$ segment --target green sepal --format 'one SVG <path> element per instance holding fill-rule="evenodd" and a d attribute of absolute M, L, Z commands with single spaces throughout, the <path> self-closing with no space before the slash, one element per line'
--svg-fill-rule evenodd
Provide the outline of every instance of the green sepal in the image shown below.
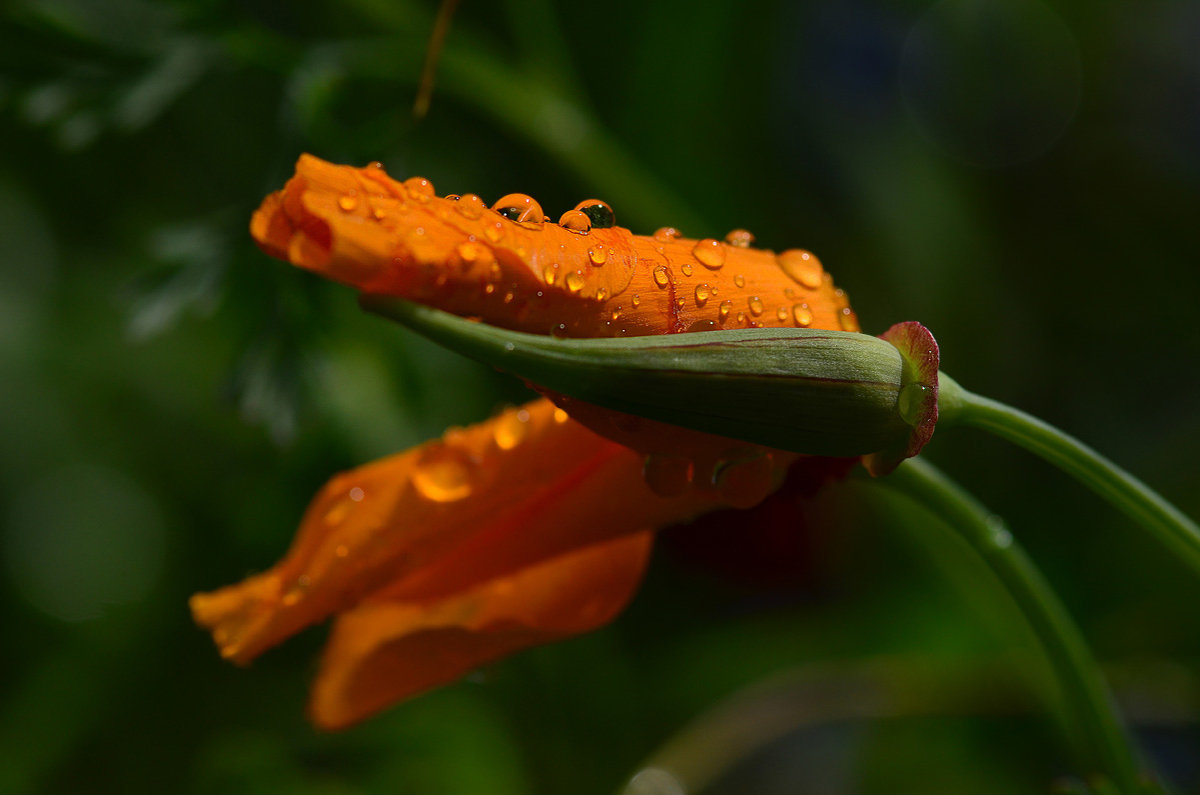
<path fill-rule="evenodd" d="M 889 342 L 864 334 L 814 329 L 752 329 L 612 339 L 565 339 L 500 329 L 388 296 L 362 295 L 361 302 L 365 309 L 402 323 L 446 347 L 513 374 L 539 386 L 596 405 L 705 432 L 810 455 L 848 457 L 907 447 L 915 429 L 899 412 L 900 390 L 908 383 L 906 358 Z"/>

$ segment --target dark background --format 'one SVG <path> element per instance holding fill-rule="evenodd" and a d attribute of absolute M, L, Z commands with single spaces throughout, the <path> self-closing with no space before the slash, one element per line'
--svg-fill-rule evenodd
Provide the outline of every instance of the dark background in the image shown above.
<path fill-rule="evenodd" d="M 809 247 L 848 292 L 867 332 L 917 318 L 939 337 L 945 369 L 971 389 L 1021 406 L 1090 441 L 1194 516 L 1200 515 L 1200 317 L 1200 5 L 1189 2 L 954 0 L 946 2 L 462 3 L 453 22 L 429 116 L 416 124 L 410 111 L 436 5 L 392 0 L 304 3 L 117 0 L 15 0 L 0 12 L 0 608 L 0 792 L 615 793 L 649 760 L 669 758 L 679 771 L 714 760 L 725 730 L 752 746 L 710 772 L 710 792 L 1040 792 L 1074 770 L 1023 636 L 1014 633 L 1003 602 L 962 558 L 919 542 L 930 519 L 861 482 L 831 488 L 768 532 L 728 517 L 699 531 L 666 533 L 642 592 L 617 624 L 586 637 L 528 652 L 341 734 L 318 734 L 303 721 L 303 703 L 323 630 L 311 630 L 242 671 L 224 663 L 186 613 L 186 598 L 269 565 L 284 549 L 308 499 L 330 474 L 402 448 L 526 398 L 521 385 L 359 313 L 351 292 L 264 257 L 245 232 L 252 208 L 286 179 L 299 152 L 431 178 L 440 193 L 533 193 L 551 217 L 595 195 L 637 233 L 670 224 L 697 238 L 747 226 L 765 248 Z M 1197 791 L 1200 587 L 1170 554 L 1088 492 L 1024 453 L 969 430 L 939 432 L 927 454 L 1006 518 L 1081 623 L 1146 747 L 1177 783 Z M 767 682 L 769 696 L 710 713 L 727 696 Z M 631 793 L 677 793 L 651 771 L 635 778 Z"/>

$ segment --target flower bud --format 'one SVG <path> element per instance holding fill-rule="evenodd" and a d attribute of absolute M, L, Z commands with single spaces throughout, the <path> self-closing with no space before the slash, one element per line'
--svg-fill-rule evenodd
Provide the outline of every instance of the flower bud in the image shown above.
<path fill-rule="evenodd" d="M 858 333 L 813 329 L 750 329 L 622 338 L 564 339 L 500 329 L 391 297 L 363 295 L 364 308 L 394 320 L 451 349 L 518 376 L 540 387 L 603 407 L 696 430 L 799 453 L 835 457 L 862 456 L 872 474 L 887 474 L 903 459 L 916 454 L 931 435 L 937 414 L 937 346 L 931 334 L 918 323 L 897 324 L 880 338 Z"/>

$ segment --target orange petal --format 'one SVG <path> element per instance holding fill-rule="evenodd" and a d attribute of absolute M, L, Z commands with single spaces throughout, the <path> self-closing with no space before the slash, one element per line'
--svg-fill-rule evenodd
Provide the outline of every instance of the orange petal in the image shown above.
<path fill-rule="evenodd" d="M 309 624 L 351 607 L 372 593 L 410 600 L 449 596 L 544 559 L 608 539 L 680 521 L 717 506 L 742 503 L 746 495 L 701 478 L 663 498 L 646 486 L 641 455 L 592 433 L 543 399 L 469 428 L 449 431 L 443 439 L 334 477 L 313 500 L 288 556 L 271 570 L 219 591 L 191 598 L 194 620 L 211 631 L 224 656 L 243 663 Z M 790 457 L 757 457 L 750 469 L 767 490 L 778 482 Z"/>
<path fill-rule="evenodd" d="M 474 669 L 519 650 L 592 630 L 609 622 L 625 607 L 640 581 L 652 546 L 652 532 L 642 532 L 574 551 L 478 585 L 451 597 L 424 601 L 371 600 L 340 616 L 333 627 L 312 693 L 309 712 L 314 723 L 328 729 L 342 728 L 394 703 L 453 680 Z"/>
<path fill-rule="evenodd" d="M 859 328 L 843 291 L 837 290 L 815 256 L 799 249 L 776 253 L 712 239 L 698 240 L 672 235 L 638 236 L 621 227 L 581 229 L 539 220 L 514 221 L 484 206 L 478 197 L 438 198 L 426 180 L 393 181 L 377 165 L 364 168 L 337 166 L 304 154 L 284 190 L 267 198 L 252 220 L 251 231 L 266 252 L 365 291 L 396 295 L 509 329 L 582 337 L 641 335 L 755 326 L 792 326 L 854 330 Z M 505 199 L 520 211 L 537 205 L 530 198 L 514 194 Z M 540 209 L 525 219 L 540 219 Z"/>

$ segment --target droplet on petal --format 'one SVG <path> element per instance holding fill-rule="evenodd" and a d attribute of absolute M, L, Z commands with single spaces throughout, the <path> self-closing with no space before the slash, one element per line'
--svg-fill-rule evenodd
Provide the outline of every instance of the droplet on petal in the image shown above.
<path fill-rule="evenodd" d="M 605 248 L 601 247 L 593 247 L 588 250 L 589 258 L 593 265 L 600 266 L 606 262 L 607 256 Z"/>
<path fill-rule="evenodd" d="M 646 457 L 643 468 L 643 477 L 650 490 L 657 495 L 665 498 L 674 497 L 684 493 L 691 483 L 694 473 L 694 465 L 691 459 L 682 456 L 651 454 Z"/>
<path fill-rule="evenodd" d="M 662 227 L 653 232 L 653 238 L 659 242 L 667 242 L 681 237 L 681 233 L 676 229 L 672 227 Z"/>
<path fill-rule="evenodd" d="M 464 241 L 456 247 L 458 255 L 464 263 L 468 264 L 474 262 L 480 253 L 478 244 L 468 241 Z"/>
<path fill-rule="evenodd" d="M 777 319 L 782 322 L 787 320 L 789 315 L 788 311 L 786 307 L 778 307 L 776 314 Z"/>
<path fill-rule="evenodd" d="M 556 263 L 546 265 L 543 269 L 543 280 L 548 285 L 554 285 L 556 281 L 558 264 Z"/>
<path fill-rule="evenodd" d="M 753 315 L 758 316 L 762 314 L 765 308 L 761 298 L 754 296 L 748 300 L 748 308 Z"/>
<path fill-rule="evenodd" d="M 348 194 L 340 197 L 337 201 L 339 208 L 346 212 L 350 212 L 356 209 L 358 205 L 358 199 L 353 195 Z"/>
<path fill-rule="evenodd" d="M 690 263 L 685 263 L 682 264 L 680 269 L 684 276 L 689 277 L 693 274 L 693 268 Z"/>
<path fill-rule="evenodd" d="M 806 327 L 810 325 L 813 321 L 813 315 L 808 306 L 802 303 L 794 305 L 792 310 L 793 318 L 797 326 Z"/>
<path fill-rule="evenodd" d="M 489 224 L 484 228 L 484 234 L 491 242 L 496 243 L 500 242 L 505 235 L 503 224 L 499 221 Z"/>
<path fill-rule="evenodd" d="M 855 332 L 859 330 L 859 324 L 855 313 L 848 307 L 843 307 L 839 313 L 838 317 L 840 327 L 846 331 Z"/>
<path fill-rule="evenodd" d="M 725 241 L 730 245 L 741 248 L 747 248 L 751 246 L 755 239 L 754 235 L 747 230 L 743 229 L 733 229 L 725 237 Z"/>
<path fill-rule="evenodd" d="M 480 217 L 486 206 L 482 199 L 477 194 L 466 194 L 461 196 L 454 206 L 455 210 L 468 219 L 476 219 Z"/>
<path fill-rule="evenodd" d="M 728 300 L 723 300 L 719 305 L 718 312 L 720 319 L 724 320 L 728 317 L 732 310 L 732 302 Z"/>
<path fill-rule="evenodd" d="M 553 418 L 556 423 L 561 424 L 566 422 L 570 417 L 567 412 L 561 408 L 556 408 L 553 413 Z"/>
<path fill-rule="evenodd" d="M 435 189 L 433 184 L 426 178 L 414 176 L 404 181 L 403 185 L 407 190 L 410 196 L 415 200 L 422 203 L 428 202 L 435 194 Z"/>
<path fill-rule="evenodd" d="M 530 414 L 525 410 L 507 410 L 495 421 L 494 432 L 494 439 L 497 446 L 503 450 L 510 450 L 518 446 L 528 435 Z"/>
<path fill-rule="evenodd" d="M 563 213 L 559 220 L 559 225 L 573 232 L 581 234 L 585 234 L 589 232 L 592 225 L 590 218 L 583 212 L 576 210 L 572 210 Z"/>
<path fill-rule="evenodd" d="M 745 284 L 745 277 L 741 274 L 737 274 L 734 278 L 734 282 L 736 287 L 740 288 L 744 288 Z"/>
<path fill-rule="evenodd" d="M 568 290 L 572 293 L 578 293 L 583 289 L 585 282 L 582 274 L 576 271 L 568 274 L 565 279 L 565 284 Z"/>
<path fill-rule="evenodd" d="M 718 269 L 723 266 L 726 256 L 724 245 L 719 241 L 712 238 L 700 240 L 693 249 L 693 254 L 698 261 L 709 269 Z"/>
<path fill-rule="evenodd" d="M 712 297 L 712 290 L 710 285 L 706 283 L 702 283 L 695 288 L 695 299 L 698 306 L 702 306 Z"/>
<path fill-rule="evenodd" d="M 796 282 L 809 289 L 816 289 L 821 285 L 823 274 L 823 269 L 819 260 L 808 251 L 800 249 L 791 249 L 777 255 L 777 261 L 783 271 Z"/>
<path fill-rule="evenodd" d="M 577 204 L 574 210 L 581 212 L 590 219 L 592 227 L 597 229 L 610 228 L 615 225 L 615 215 L 611 207 L 606 203 L 597 199 L 587 199 Z"/>
<path fill-rule="evenodd" d="M 737 508 L 748 508 L 757 504 L 770 494 L 775 485 L 775 475 L 771 454 L 761 454 L 742 459 L 720 462 L 713 471 L 713 483 L 723 500 L 731 506 Z"/>
<path fill-rule="evenodd" d="M 451 502 L 464 498 L 472 492 L 475 464 L 465 452 L 449 445 L 439 443 L 435 443 L 423 449 L 419 455 L 412 477 L 412 481 L 418 492 L 427 499 L 437 502 Z"/>
<path fill-rule="evenodd" d="M 492 209 L 510 220 L 522 223 L 538 224 L 543 222 L 545 217 L 540 204 L 530 196 L 523 194 L 515 193 L 504 196 L 495 203 Z"/>
<path fill-rule="evenodd" d="M 667 287 L 670 283 L 670 277 L 666 267 L 661 265 L 655 267 L 652 274 L 654 282 L 658 287 L 663 288 Z"/>

